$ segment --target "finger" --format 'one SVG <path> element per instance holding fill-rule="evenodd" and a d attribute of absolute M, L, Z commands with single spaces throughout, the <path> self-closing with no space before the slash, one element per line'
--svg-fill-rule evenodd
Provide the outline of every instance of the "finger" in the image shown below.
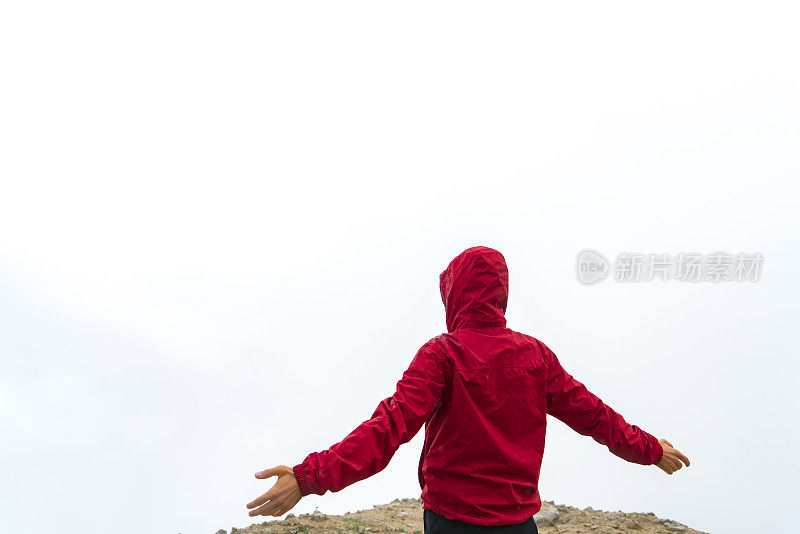
<path fill-rule="evenodd" d="M 261 479 L 269 478 L 273 476 L 277 476 L 279 473 L 279 469 L 276 467 L 270 468 L 256 473 L 255 476 L 256 478 Z"/>
<path fill-rule="evenodd" d="M 670 458 L 666 458 L 664 464 L 665 462 L 665 467 L 668 474 L 670 474 L 674 473 L 676 469 L 676 465 L 674 459 Z"/>
<path fill-rule="evenodd" d="M 274 500 L 248 513 L 250 516 L 263 515 L 265 516 L 270 515 L 281 515 L 276 512 L 282 509 L 283 502 Z"/>
<path fill-rule="evenodd" d="M 663 440 L 669 447 L 673 447 L 672 444 L 665 439 Z"/>
<path fill-rule="evenodd" d="M 250 516 L 267 515 L 265 512 L 268 510 L 271 505 L 274 507 L 274 503 L 268 503 L 254 510 L 251 510 L 248 515 Z"/>
<path fill-rule="evenodd" d="M 279 505 L 273 513 L 272 515 L 276 517 L 278 517 L 288 512 L 291 507 L 289 505 L 285 504 L 283 505 Z"/>
<path fill-rule="evenodd" d="M 247 508 L 251 509 L 261 505 L 274 498 L 276 492 L 274 487 L 258 498 L 251 502 L 247 504 Z"/>
<path fill-rule="evenodd" d="M 687 468 L 690 464 L 689 458 L 679 451 L 675 451 L 678 458 L 683 461 L 686 464 Z"/>

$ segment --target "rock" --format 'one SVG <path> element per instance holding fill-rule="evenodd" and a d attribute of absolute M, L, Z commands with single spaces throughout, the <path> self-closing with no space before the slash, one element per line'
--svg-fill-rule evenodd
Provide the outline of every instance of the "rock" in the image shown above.
<path fill-rule="evenodd" d="M 328 520 L 328 516 L 326 514 L 322 513 L 317 510 L 315 510 L 311 516 L 311 520 L 316 521 L 324 521 Z"/>
<path fill-rule="evenodd" d="M 276 518 L 245 528 L 232 528 L 230 534 L 424 534 L 422 502 L 418 499 L 396 499 L 392 503 L 377 505 L 373 508 L 341 515 L 327 515 L 316 509 L 311 513 L 289 514 L 283 519 Z M 606 512 L 589 507 L 583 509 L 542 501 L 542 509 L 533 517 L 541 533 L 562 534 L 658 534 L 704 534 L 672 520 L 662 519 L 651 513 Z M 215 534 L 228 534 L 224 529 Z"/>
<path fill-rule="evenodd" d="M 641 530 L 642 526 L 637 520 L 633 519 L 629 519 L 626 524 L 626 528 L 630 530 Z"/>
<path fill-rule="evenodd" d="M 534 515 L 534 520 L 538 528 L 549 526 L 552 526 L 558 519 L 560 514 L 556 508 L 542 508 L 539 512 Z"/>

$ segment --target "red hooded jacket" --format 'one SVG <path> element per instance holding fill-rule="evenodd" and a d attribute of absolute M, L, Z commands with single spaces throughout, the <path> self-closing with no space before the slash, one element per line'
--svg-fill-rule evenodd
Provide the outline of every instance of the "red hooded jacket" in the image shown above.
<path fill-rule="evenodd" d="M 440 289 L 446 312 L 447 332 L 424 343 L 397 384 L 395 394 L 381 401 L 371 417 L 329 450 L 310 454 L 293 469 L 302 495 L 338 490 L 383 470 L 401 444 L 409 442 L 425 424 L 425 438 L 418 473 L 424 507 L 448 518 L 479 525 L 503 525 L 523 522 L 540 510 L 541 501 L 537 486 L 544 449 L 547 414 L 552 415 L 583 435 L 589 436 L 626 461 L 647 465 L 659 463 L 663 450 L 656 437 L 627 422 L 564 369 L 553 352 L 539 340 L 506 328 L 505 314 L 508 292 L 508 271 L 502 254 L 487 247 L 472 247 L 454 258 L 440 277 Z"/>

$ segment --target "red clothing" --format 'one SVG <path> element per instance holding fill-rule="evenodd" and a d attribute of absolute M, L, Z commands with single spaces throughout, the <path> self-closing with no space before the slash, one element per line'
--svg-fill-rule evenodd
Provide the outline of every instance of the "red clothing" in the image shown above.
<path fill-rule="evenodd" d="M 440 276 L 440 290 L 445 307 L 448 333 L 437 336 L 422 346 L 399 381 L 394 394 L 380 402 L 372 417 L 328 450 L 310 454 L 293 469 L 302 494 L 334 492 L 383 470 L 400 445 L 409 441 L 425 424 L 425 440 L 418 471 L 424 507 L 446 517 L 478 525 L 501 525 L 519 523 L 534 515 L 542 505 L 537 485 L 545 444 L 546 414 L 551 414 L 581 434 L 588 435 L 626 461 L 647 465 L 660 462 L 663 451 L 658 439 L 625 420 L 561 367 L 554 353 L 539 340 L 506 328 L 505 314 L 508 291 L 508 270 L 500 252 L 486 247 L 472 247 L 457 256 Z"/>

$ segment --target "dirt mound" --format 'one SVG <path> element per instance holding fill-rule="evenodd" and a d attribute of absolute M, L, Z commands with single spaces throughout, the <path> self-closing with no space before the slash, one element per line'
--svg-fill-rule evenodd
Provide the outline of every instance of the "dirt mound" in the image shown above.
<path fill-rule="evenodd" d="M 420 499 L 397 499 L 388 504 L 375 505 L 373 509 L 360 511 L 339 516 L 327 515 L 318 511 L 297 516 L 290 514 L 283 520 L 266 521 L 243 529 L 232 528 L 230 534 L 293 534 L 304 533 L 337 534 L 392 533 L 423 534 L 422 503 Z M 625 532 L 640 534 L 704 534 L 675 521 L 658 518 L 652 513 L 605 512 L 588 507 L 584 510 L 544 501 L 540 512 L 534 516 L 539 531 L 543 534 L 619 534 Z M 229 534 L 223 529 L 216 534 Z"/>

